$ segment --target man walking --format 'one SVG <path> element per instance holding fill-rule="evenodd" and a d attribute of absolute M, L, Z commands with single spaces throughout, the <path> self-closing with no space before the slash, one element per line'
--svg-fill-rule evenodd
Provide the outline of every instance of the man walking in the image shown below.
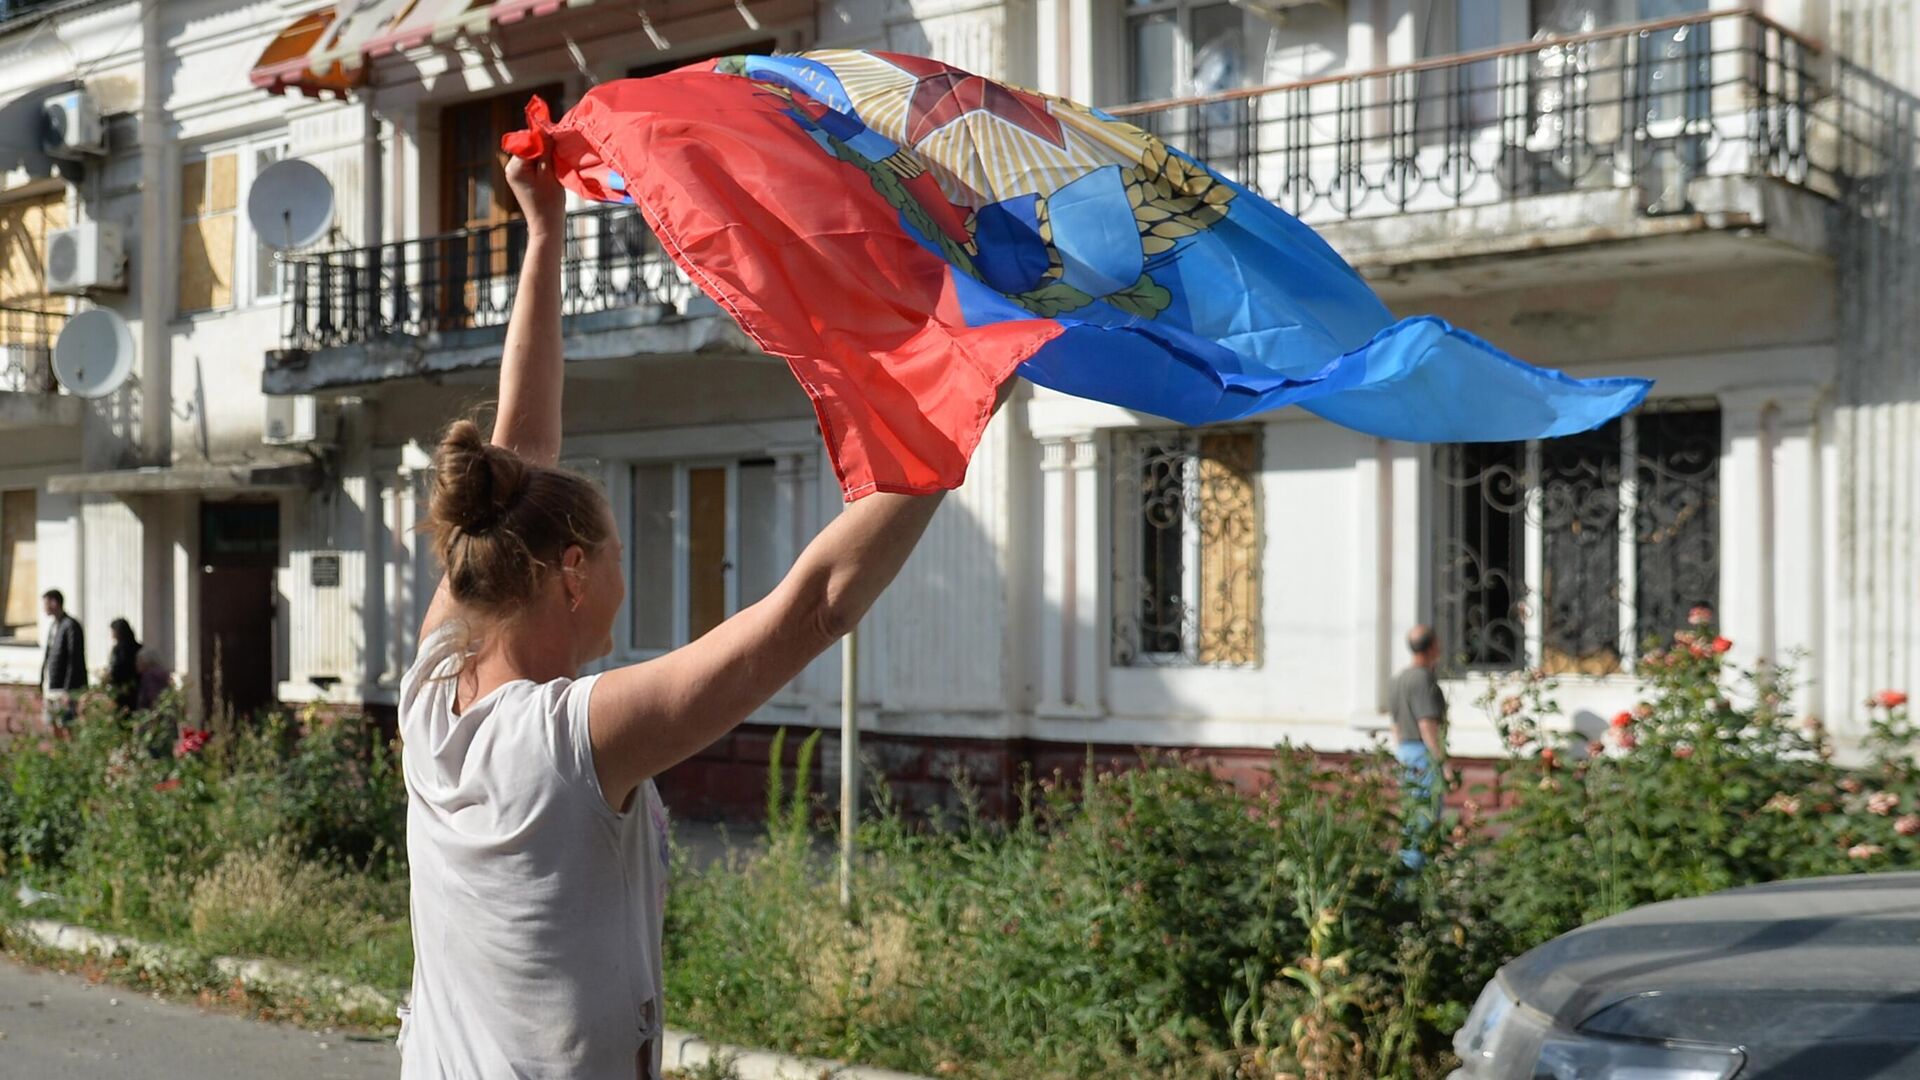
<path fill-rule="evenodd" d="M 1441 653 L 1437 634 L 1429 626 L 1417 625 L 1409 631 L 1406 641 L 1412 655 L 1409 666 L 1394 676 L 1390 697 L 1396 756 L 1402 767 L 1403 786 L 1418 808 L 1408 816 L 1408 842 L 1415 847 L 1420 837 L 1437 819 L 1438 785 L 1446 759 L 1445 738 L 1447 704 L 1435 671 Z M 1418 866 L 1423 859 L 1416 850 L 1402 852 L 1409 866 Z"/>
<path fill-rule="evenodd" d="M 58 730 L 68 727 L 74 718 L 75 704 L 73 694 L 87 687 L 83 626 L 65 611 L 63 594 L 58 590 L 49 590 L 43 596 L 43 607 L 50 620 L 45 641 L 41 684 L 43 691 L 43 716 L 49 727 Z"/>

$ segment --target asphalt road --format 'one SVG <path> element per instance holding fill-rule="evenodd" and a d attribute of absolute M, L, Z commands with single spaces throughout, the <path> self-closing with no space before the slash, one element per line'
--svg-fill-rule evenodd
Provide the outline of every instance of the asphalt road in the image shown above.
<path fill-rule="evenodd" d="M 164 1001 L 111 985 L 90 985 L 80 977 L 29 969 L 0 957 L 0 1080 L 92 1080 L 102 1078 L 145 1080 L 395 1080 L 400 1060 L 390 1040 L 366 1041 L 259 1022 Z"/>

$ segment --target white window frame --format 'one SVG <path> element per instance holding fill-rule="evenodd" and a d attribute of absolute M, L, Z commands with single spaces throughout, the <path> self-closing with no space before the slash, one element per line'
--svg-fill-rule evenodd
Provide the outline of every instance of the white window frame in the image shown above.
<path fill-rule="evenodd" d="M 633 488 L 635 468 L 671 466 L 673 470 L 672 539 L 672 593 L 671 644 L 663 649 L 634 645 L 634 593 L 630 588 L 619 621 L 618 649 L 623 657 L 635 661 L 656 658 L 690 642 L 691 581 L 686 569 L 691 553 L 690 518 L 690 473 L 704 469 L 725 469 L 727 517 L 724 544 L 724 617 L 729 618 L 740 611 L 741 569 L 741 499 L 740 468 L 743 463 L 760 460 L 764 456 L 748 453 L 730 457 L 646 458 L 622 460 L 615 467 L 621 496 L 615 507 L 629 575 L 636 579 L 643 569 L 633 564 L 638 555 L 633 518 Z"/>
<path fill-rule="evenodd" d="M 1241 14 L 1243 28 L 1249 31 L 1258 30 L 1253 21 L 1258 17 L 1229 0 L 1154 0 L 1150 3 L 1122 4 L 1117 14 L 1122 62 L 1119 66 L 1121 83 L 1117 97 L 1132 99 L 1134 83 L 1134 25 L 1151 16 L 1171 12 L 1175 14 L 1178 30 L 1177 52 L 1173 59 L 1177 83 L 1172 90 L 1172 97 L 1185 97 L 1195 92 L 1192 83 L 1195 53 L 1193 29 L 1193 17 L 1196 9 L 1215 7 L 1229 8 Z M 1255 58 L 1243 55 L 1242 64 L 1249 63 Z M 1258 72 L 1253 80 L 1244 80 L 1250 85 L 1259 81 Z"/>
<path fill-rule="evenodd" d="M 279 304 L 285 291 L 286 277 L 283 269 L 275 270 L 273 292 L 258 292 L 258 272 L 262 257 L 272 258 L 261 250 L 265 243 L 252 229 L 246 210 L 249 193 L 260 171 L 256 158 L 262 151 L 274 151 L 276 162 L 291 157 L 289 134 L 283 129 L 244 137 L 205 142 L 182 154 L 174 169 L 175 178 L 183 175 L 188 165 L 232 152 L 236 160 L 236 205 L 231 212 L 235 218 L 231 293 L 228 305 L 180 311 L 178 300 L 173 304 L 177 321 Z M 179 231 L 174 244 L 177 256 L 187 223 L 208 215 L 190 218 L 180 213 L 177 195 L 173 215 L 174 228 Z"/>

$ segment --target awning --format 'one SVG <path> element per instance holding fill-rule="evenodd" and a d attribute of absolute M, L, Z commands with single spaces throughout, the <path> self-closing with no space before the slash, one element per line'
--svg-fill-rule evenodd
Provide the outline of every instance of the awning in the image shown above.
<path fill-rule="evenodd" d="M 292 88 L 310 95 L 345 94 L 363 84 L 365 62 L 385 54 L 482 31 L 494 24 L 508 24 L 566 9 L 590 6 L 591 0 L 342 0 L 332 8 L 304 16 L 283 30 L 258 61 L 249 76 L 253 84 L 278 94 Z"/>
<path fill-rule="evenodd" d="M 277 94 L 293 87 L 310 96 L 320 96 L 331 93 L 342 97 L 361 83 L 356 74 L 342 71 L 326 76 L 310 71 L 308 65 L 308 54 L 335 21 L 336 11 L 328 9 L 302 16 L 280 32 L 261 55 L 250 73 L 250 82 Z"/>
<path fill-rule="evenodd" d="M 305 490 L 317 476 L 315 463 L 307 456 L 282 455 L 260 459 L 228 463 L 212 463 L 55 475 L 47 480 L 47 490 L 54 494 L 99 495 L 180 494 L 204 495 L 259 494 Z"/>

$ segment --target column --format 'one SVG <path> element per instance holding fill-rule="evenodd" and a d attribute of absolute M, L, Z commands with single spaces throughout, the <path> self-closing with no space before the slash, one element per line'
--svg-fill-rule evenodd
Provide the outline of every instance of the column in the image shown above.
<path fill-rule="evenodd" d="M 1070 695 L 1068 640 L 1076 597 L 1072 592 L 1074 553 L 1072 513 L 1074 492 L 1071 477 L 1072 439 L 1065 438 L 1042 439 L 1040 461 L 1042 491 L 1041 568 L 1043 607 L 1041 618 L 1039 699 L 1036 711 L 1043 715 L 1067 715 Z"/>
<path fill-rule="evenodd" d="M 1039 716 L 1082 717 L 1099 714 L 1104 655 L 1101 648 L 1103 599 L 1101 589 L 1103 497 L 1098 437 L 1092 431 L 1041 439 L 1042 505 L 1042 596 Z"/>
<path fill-rule="evenodd" d="M 777 566 L 790 568 L 813 535 L 810 525 L 811 492 L 817 476 L 814 446 L 771 447 L 769 453 L 774 459 L 774 512 L 775 528 L 773 557 Z M 773 699 L 780 704 L 794 704 L 813 699 L 815 665 L 809 665 Z"/>
<path fill-rule="evenodd" d="M 1770 417 L 1772 448 L 1772 506 L 1774 545 L 1771 572 L 1774 601 L 1773 645 L 1782 659 L 1805 655 L 1797 665 L 1797 701 L 1801 711 L 1817 715 L 1822 711 L 1813 697 L 1825 683 L 1823 677 L 1826 603 L 1824 583 L 1827 570 L 1825 530 L 1828 513 L 1821 458 L 1823 437 L 1819 400 L 1811 392 L 1792 396 L 1784 395 L 1774 403 Z"/>
<path fill-rule="evenodd" d="M 1392 658 L 1389 649 L 1394 577 L 1392 564 L 1393 464 L 1387 440 L 1355 436 L 1359 449 L 1353 474 L 1354 549 L 1352 566 L 1353 618 L 1353 662 L 1350 694 L 1355 725 L 1371 729 L 1386 710 L 1384 689 Z"/>
<path fill-rule="evenodd" d="M 1071 693 L 1067 703 L 1080 715 L 1095 715 L 1102 711 L 1102 676 L 1107 665 L 1103 629 L 1106 624 L 1102 568 L 1106 565 L 1104 543 L 1109 531 L 1102 525 L 1111 519 L 1100 463 L 1101 440 L 1095 435 L 1075 440 L 1072 450 L 1074 541 L 1073 580 L 1074 617 L 1070 625 Z"/>
<path fill-rule="evenodd" d="M 1771 453 L 1766 415 L 1775 392 L 1771 387 L 1722 392 L 1722 452 L 1719 489 L 1720 526 L 1719 629 L 1736 644 L 1733 657 L 1742 665 L 1773 657 L 1772 613 L 1775 582 L 1770 555 L 1773 544 Z"/>

